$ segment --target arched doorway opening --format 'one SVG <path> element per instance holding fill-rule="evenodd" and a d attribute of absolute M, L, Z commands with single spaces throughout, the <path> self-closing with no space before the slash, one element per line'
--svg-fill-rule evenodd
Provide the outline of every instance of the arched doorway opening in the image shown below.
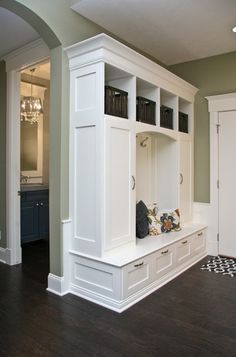
<path fill-rule="evenodd" d="M 5 262 L 11 265 L 21 263 L 20 219 L 20 199 L 17 194 L 20 187 L 20 167 L 19 152 L 20 142 L 19 138 L 20 128 L 19 120 L 17 124 L 15 119 L 20 117 L 20 94 L 19 90 L 20 76 L 21 71 L 28 67 L 37 64 L 42 61 L 48 60 L 51 56 L 51 51 L 54 51 L 60 45 L 60 41 L 43 19 L 29 9 L 25 6 L 16 1 L 7 0 L 9 1 L 0 1 L 0 8 L 6 9 L 18 16 L 32 26 L 36 30 L 40 37 L 39 39 L 25 46 L 18 45 L 20 48 L 1 58 L 6 62 L 6 98 L 7 102 L 6 109 L 6 121 L 5 125 L 6 129 L 6 178 L 5 183 L 6 201 L 6 214 L 5 218 L 6 228 L 6 239 L 5 246 L 2 250 L 5 254 Z M 56 96 L 55 89 L 57 85 L 52 77 L 50 95 Z M 52 69 L 57 61 L 53 54 L 51 62 Z M 50 119 L 54 121 L 54 113 Z"/>

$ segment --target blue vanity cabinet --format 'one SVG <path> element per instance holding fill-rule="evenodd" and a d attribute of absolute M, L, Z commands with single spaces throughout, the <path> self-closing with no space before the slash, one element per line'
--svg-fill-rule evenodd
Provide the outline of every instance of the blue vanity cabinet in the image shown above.
<path fill-rule="evenodd" d="M 49 194 L 48 189 L 44 190 L 30 191 L 21 192 L 21 244 L 41 239 L 49 238 Z"/>

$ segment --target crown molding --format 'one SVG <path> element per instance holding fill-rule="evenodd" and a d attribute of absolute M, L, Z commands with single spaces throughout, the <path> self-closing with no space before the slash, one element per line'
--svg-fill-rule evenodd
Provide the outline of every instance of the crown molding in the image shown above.
<path fill-rule="evenodd" d="M 39 61 L 44 60 L 50 56 L 50 50 L 42 39 L 38 39 L 23 46 L 1 57 L 1 60 L 4 60 L 6 63 L 6 72 L 8 72 L 12 70 L 16 70 L 23 69 L 28 66 Z"/>

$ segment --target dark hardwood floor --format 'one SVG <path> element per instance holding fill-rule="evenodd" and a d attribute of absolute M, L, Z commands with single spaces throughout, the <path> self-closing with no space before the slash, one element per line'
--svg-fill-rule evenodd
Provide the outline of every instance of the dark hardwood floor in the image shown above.
<path fill-rule="evenodd" d="M 55 356 L 59 357 L 88 356 L 123 356 L 136 357 L 140 356 L 187 357 L 204 356 L 208 357 L 227 356 L 236 356 L 236 279 L 199 270 L 205 259 L 171 282 L 121 314 L 116 313 L 94 304 L 69 294 L 62 298 L 50 293 L 45 290 L 47 281 L 48 267 L 48 253 L 46 244 L 42 241 L 37 244 L 29 244 L 23 250 L 23 264 L 11 267 L 0 263 L 0 356 L 16 357 L 25 356 Z"/>

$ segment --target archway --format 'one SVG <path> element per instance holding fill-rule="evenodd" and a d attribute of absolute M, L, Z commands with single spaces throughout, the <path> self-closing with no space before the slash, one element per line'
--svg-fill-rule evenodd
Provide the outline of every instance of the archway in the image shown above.
<path fill-rule="evenodd" d="M 57 81 L 60 80 L 61 73 L 60 66 L 58 69 L 58 64 L 61 60 L 60 56 L 61 50 L 61 43 L 57 37 L 51 29 L 41 17 L 25 6 L 14 0 L 0 0 L 0 7 L 4 8 L 20 17 L 32 26 L 39 34 L 44 41 L 38 41 L 38 50 L 39 56 L 36 55 L 32 61 L 37 61 L 45 57 L 51 57 L 51 64 L 54 74 L 51 81 L 51 95 L 54 99 L 60 97 L 60 88 Z M 12 221 L 14 218 L 14 214 L 12 214 L 12 207 L 8 206 L 6 223 L 7 227 L 7 240 L 5 252 L 5 261 L 10 265 L 19 263 L 19 254 L 17 257 L 17 246 L 14 242 L 14 237 L 15 229 L 19 229 L 16 222 L 14 222 L 15 228 L 13 228 Z M 6 90 L 8 101 L 11 100 L 8 104 L 8 108 L 7 113 L 14 118 L 14 96 L 11 89 L 14 88 L 14 81 L 17 80 L 17 69 L 19 70 L 11 60 L 7 70 Z M 7 184 L 7 205 L 10 201 L 9 196 L 18 194 L 15 186 L 16 178 L 15 180 L 16 173 L 14 169 L 14 156 L 13 161 L 7 160 L 8 171 Z M 52 112 L 51 118 L 52 122 L 57 123 L 58 129 L 54 131 L 50 135 L 54 136 L 53 142 L 55 143 L 58 132 L 60 132 L 60 121 L 58 118 L 58 113 Z M 8 145 L 14 147 L 14 136 L 9 137 L 9 133 L 12 128 L 9 120 L 6 120 L 6 129 Z M 61 252 L 59 248 L 56 252 L 54 250 L 53 254 L 57 256 L 56 260 L 60 262 L 60 256 Z M 54 177 L 58 176 L 55 181 L 59 180 L 60 165 L 59 164 L 56 175 L 54 169 Z M 52 197 L 52 204 L 53 202 L 53 196 L 59 196 L 58 193 L 59 189 L 57 184 L 57 192 L 55 195 L 55 188 Z M 55 225 L 54 231 L 60 231 L 60 225 L 59 223 Z M 59 242 L 60 238 L 58 235 L 54 234 Z M 30 58 L 24 65 L 30 64 Z M 53 216 L 54 222 L 56 221 L 55 214 Z M 59 152 L 58 148 L 54 148 L 54 153 L 56 150 Z M 34 52 L 36 48 L 32 48 L 32 52 Z M 59 210 L 55 213 L 59 216 Z M 11 227 L 11 231 L 9 234 L 9 227 Z M 59 273 L 54 268 L 54 272 Z M 49 271 L 53 271 L 51 267 Z M 56 265 L 54 261 L 54 266 Z"/>
<path fill-rule="evenodd" d="M 20 17 L 24 20 L 29 24 L 38 32 L 40 36 L 44 41 L 50 49 L 56 48 L 57 47 L 61 45 L 61 43 L 58 38 L 46 22 L 37 14 L 27 7 L 15 0 L 0 0 L 0 7 L 6 8 L 7 9 Z"/>

